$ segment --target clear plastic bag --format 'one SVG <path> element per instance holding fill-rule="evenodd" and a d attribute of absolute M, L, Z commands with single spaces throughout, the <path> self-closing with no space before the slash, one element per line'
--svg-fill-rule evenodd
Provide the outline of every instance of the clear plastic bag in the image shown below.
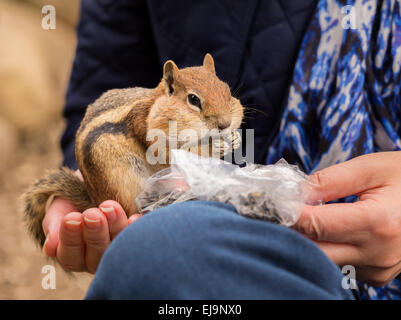
<path fill-rule="evenodd" d="M 213 158 L 206 158 L 181 150 L 172 150 L 172 156 L 171 167 L 158 172 L 149 178 L 142 193 L 137 196 L 136 203 L 141 212 L 145 213 L 170 204 L 196 199 L 222 202 L 233 205 L 239 214 L 254 218 L 272 221 L 287 226 L 291 226 L 298 220 L 303 204 L 317 205 L 321 203 L 320 196 L 316 186 L 309 180 L 308 176 L 301 171 L 295 166 L 289 165 L 283 158 L 273 165 L 261 165 L 251 164 L 241 167 Z"/>

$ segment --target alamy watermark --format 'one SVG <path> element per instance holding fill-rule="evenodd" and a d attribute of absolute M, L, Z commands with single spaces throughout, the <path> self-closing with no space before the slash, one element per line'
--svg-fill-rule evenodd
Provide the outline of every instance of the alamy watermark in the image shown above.
<path fill-rule="evenodd" d="M 42 15 L 44 15 L 42 18 L 42 28 L 45 30 L 52 30 L 56 29 L 56 10 L 54 6 L 52 5 L 46 5 L 42 7 Z"/>
<path fill-rule="evenodd" d="M 344 276 L 341 283 L 343 289 L 347 290 L 352 289 L 357 289 L 356 276 L 356 271 L 354 266 L 350 265 L 344 265 L 341 270 L 341 271 L 344 275 Z"/>
<path fill-rule="evenodd" d="M 206 129 L 197 130 L 189 128 L 178 131 L 178 126 L 176 121 L 169 121 L 168 132 L 160 129 L 150 129 L 147 134 L 146 139 L 150 144 L 146 152 L 146 160 L 151 165 L 171 163 L 171 158 L 170 151 L 176 149 L 181 149 L 206 157 L 220 158 L 229 162 L 233 161 L 238 164 L 242 164 L 246 162 L 250 163 L 254 162 L 254 129 L 243 130 L 239 129 L 231 131 L 228 130 Z M 245 155 L 243 155 L 243 138 L 245 138 Z"/>
<path fill-rule="evenodd" d="M 56 271 L 54 266 L 52 265 L 46 265 L 42 267 L 42 269 L 41 273 L 46 275 L 42 278 L 42 280 L 41 285 L 44 290 L 47 290 L 52 289 L 52 290 L 56 289 Z"/>
<path fill-rule="evenodd" d="M 343 18 L 341 22 L 344 29 L 356 29 L 356 19 L 355 10 L 354 6 L 350 5 L 347 5 L 342 8 L 342 12 L 345 16 Z"/>

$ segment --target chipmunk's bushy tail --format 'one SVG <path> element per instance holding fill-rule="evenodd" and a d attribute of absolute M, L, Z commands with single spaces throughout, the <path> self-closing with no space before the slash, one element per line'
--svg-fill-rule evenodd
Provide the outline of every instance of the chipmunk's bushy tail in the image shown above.
<path fill-rule="evenodd" d="M 52 170 L 48 172 L 41 178 L 36 181 L 22 197 L 24 206 L 24 217 L 29 231 L 42 248 L 45 240 L 45 235 L 42 228 L 42 222 L 46 212 L 46 207 L 49 197 L 53 196 L 58 196 L 69 200 L 76 208 L 80 212 L 81 212 L 88 208 L 93 207 L 93 204 L 83 181 L 78 178 L 73 171 L 65 167 L 63 167 L 57 170 Z"/>

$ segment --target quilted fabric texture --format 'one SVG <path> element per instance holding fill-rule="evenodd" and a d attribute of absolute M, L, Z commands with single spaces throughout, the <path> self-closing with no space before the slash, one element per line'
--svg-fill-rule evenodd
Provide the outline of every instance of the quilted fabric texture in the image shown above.
<path fill-rule="evenodd" d="M 266 154 L 266 150 L 279 126 L 286 89 L 289 85 L 300 44 L 305 30 L 316 6 L 316 0 L 250 0 L 246 1 L 220 0 L 187 1 L 183 0 L 168 1 L 100 0 L 96 1 L 82 0 L 81 16 L 78 28 L 78 45 L 68 90 L 64 114 L 67 120 L 67 127 L 62 139 L 65 165 L 76 168 L 74 152 L 74 136 L 88 104 L 94 101 L 100 94 L 109 89 L 139 86 L 154 87 L 160 81 L 162 65 L 167 59 L 173 59 L 179 67 L 183 67 L 201 64 L 204 54 L 209 51 L 214 57 L 218 76 L 229 84 L 244 105 L 257 109 L 250 114 L 243 128 L 255 128 L 255 161 L 263 164 Z"/>

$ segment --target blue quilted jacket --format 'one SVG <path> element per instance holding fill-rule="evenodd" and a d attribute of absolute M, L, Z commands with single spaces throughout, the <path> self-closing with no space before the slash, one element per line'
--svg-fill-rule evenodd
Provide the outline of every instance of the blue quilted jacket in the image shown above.
<path fill-rule="evenodd" d="M 173 59 L 179 67 L 183 67 L 201 64 L 204 54 L 209 51 L 214 57 L 218 76 L 229 84 L 243 104 L 260 111 L 250 115 L 244 128 L 255 128 L 255 162 L 264 163 L 268 147 L 278 130 L 287 88 L 289 84 L 297 55 L 304 32 L 316 6 L 316 0 L 237 0 L 206 0 L 198 1 L 176 0 L 172 1 L 142 0 L 100 0 L 94 1 L 82 0 L 81 15 L 78 27 L 78 45 L 68 90 L 64 114 L 67 121 L 67 126 L 61 141 L 64 154 L 64 164 L 76 169 L 74 150 L 74 136 L 87 106 L 108 89 L 139 86 L 154 87 L 160 81 L 162 66 L 166 60 Z"/>

